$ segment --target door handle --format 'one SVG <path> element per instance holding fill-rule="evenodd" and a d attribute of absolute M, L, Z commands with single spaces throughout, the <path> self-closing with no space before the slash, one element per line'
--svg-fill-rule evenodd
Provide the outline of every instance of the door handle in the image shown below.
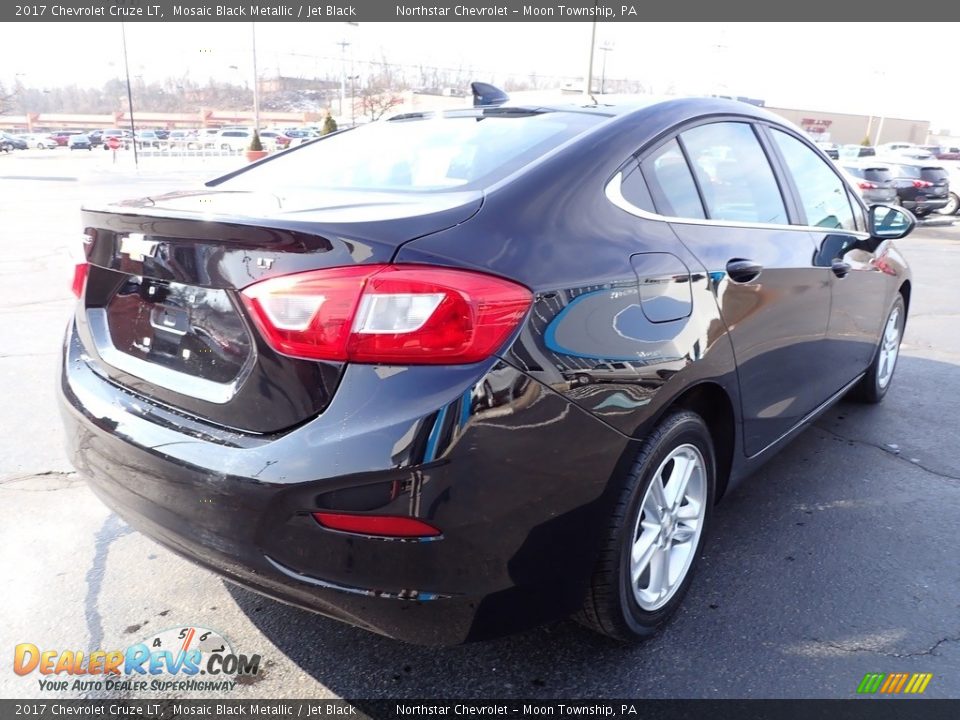
<path fill-rule="evenodd" d="M 763 269 L 763 266 L 751 260 L 746 259 L 734 258 L 729 261 L 726 265 L 726 271 L 730 278 L 736 282 L 745 283 L 750 281 L 759 276 Z"/>
<path fill-rule="evenodd" d="M 849 273 L 852 268 L 850 264 L 839 259 L 835 259 L 832 261 L 831 268 L 832 272 L 839 278 L 843 278 Z"/>

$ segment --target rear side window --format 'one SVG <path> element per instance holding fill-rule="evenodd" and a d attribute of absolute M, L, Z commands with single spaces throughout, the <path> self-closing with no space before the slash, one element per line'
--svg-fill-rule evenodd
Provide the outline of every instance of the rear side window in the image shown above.
<path fill-rule="evenodd" d="M 792 176 L 801 201 L 801 206 L 806 216 L 806 223 L 811 226 L 834 229 L 855 230 L 856 228 L 845 184 L 836 172 L 823 161 L 813 150 L 797 139 L 779 130 L 772 129 L 771 134 Z"/>
<path fill-rule="evenodd" d="M 788 218 L 780 190 L 766 155 L 750 124 L 735 122 L 721 122 L 697 127 L 680 134 L 701 190 L 709 218 L 726 221 L 777 224 L 789 224 Z"/>
<path fill-rule="evenodd" d="M 656 212 L 654 204 L 649 189 L 638 167 L 624 175 L 621 184 L 621 193 L 624 198 L 635 207 L 651 212 Z"/>
<path fill-rule="evenodd" d="M 648 186 L 657 212 L 662 215 L 680 218 L 704 219 L 705 215 L 693 177 L 676 140 L 671 140 L 660 147 L 644 160 L 641 165 L 642 172 Z"/>

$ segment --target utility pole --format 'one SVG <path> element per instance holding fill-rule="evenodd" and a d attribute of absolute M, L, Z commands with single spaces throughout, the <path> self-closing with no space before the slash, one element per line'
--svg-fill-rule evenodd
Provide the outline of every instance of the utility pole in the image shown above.
<path fill-rule="evenodd" d="M 589 96 L 592 94 L 591 88 L 593 72 L 593 68 L 595 45 L 597 22 L 595 18 L 591 24 L 591 29 L 587 68 L 584 86 L 583 90 L 583 94 Z"/>
<path fill-rule="evenodd" d="M 121 21 L 121 27 L 123 54 L 124 60 L 128 101 L 133 148 L 134 152 L 135 168 L 138 169 L 138 154 L 132 97 L 132 92 L 129 69 L 127 47 L 125 31 L 125 23 Z"/>

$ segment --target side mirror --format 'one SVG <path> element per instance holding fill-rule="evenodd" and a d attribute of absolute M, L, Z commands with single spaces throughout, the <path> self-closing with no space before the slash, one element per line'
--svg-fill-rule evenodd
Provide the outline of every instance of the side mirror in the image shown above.
<path fill-rule="evenodd" d="M 916 224 L 916 218 L 908 211 L 903 208 L 884 205 L 872 205 L 869 210 L 869 231 L 872 238 L 883 240 L 903 238 L 912 231 Z"/>

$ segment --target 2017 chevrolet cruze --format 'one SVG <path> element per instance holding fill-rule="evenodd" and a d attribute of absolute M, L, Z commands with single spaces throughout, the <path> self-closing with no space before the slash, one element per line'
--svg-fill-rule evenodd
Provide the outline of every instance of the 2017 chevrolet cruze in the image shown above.
<path fill-rule="evenodd" d="M 72 460 L 101 498 L 133 526 L 180 554 L 258 592 L 394 637 L 425 644 L 450 644 L 510 632 L 572 613 L 594 629 L 620 639 L 649 635 L 671 615 L 687 590 L 718 499 L 848 391 L 876 403 L 889 389 L 910 301 L 910 272 L 893 242 L 914 227 L 909 212 L 881 205 L 868 209 L 821 152 L 797 130 L 760 108 L 718 99 L 678 99 L 641 105 L 501 106 L 402 116 L 324 138 L 215 180 L 202 189 L 83 210 L 86 261 L 76 269 L 77 310 L 66 334 L 60 388 Z"/>

